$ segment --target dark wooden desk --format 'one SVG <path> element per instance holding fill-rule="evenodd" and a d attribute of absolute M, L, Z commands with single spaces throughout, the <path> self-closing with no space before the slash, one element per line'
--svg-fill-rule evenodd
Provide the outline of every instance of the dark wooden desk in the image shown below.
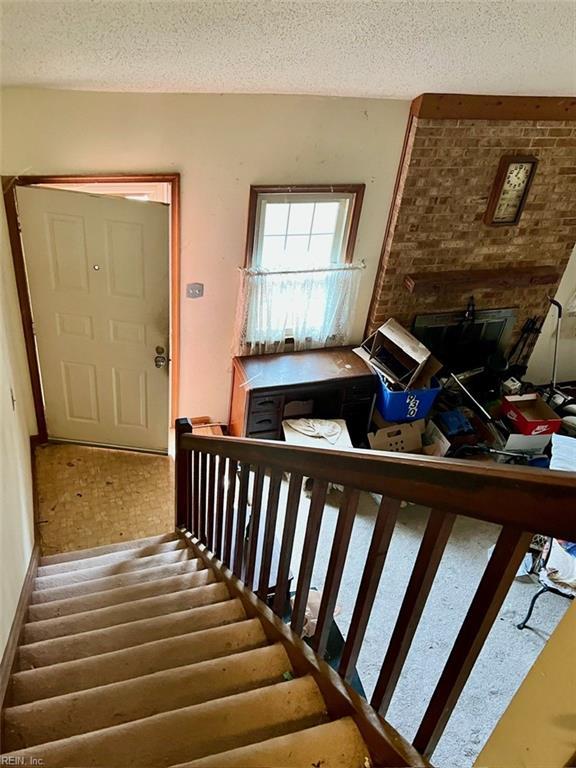
<path fill-rule="evenodd" d="M 354 445 L 365 440 L 377 391 L 377 377 L 359 357 L 347 347 L 278 354 L 240 357 L 233 358 L 233 386 L 230 421 L 230 435 L 267 439 L 282 439 L 282 421 L 286 405 L 292 401 L 313 400 L 313 416 L 317 418 L 345 418 Z"/>

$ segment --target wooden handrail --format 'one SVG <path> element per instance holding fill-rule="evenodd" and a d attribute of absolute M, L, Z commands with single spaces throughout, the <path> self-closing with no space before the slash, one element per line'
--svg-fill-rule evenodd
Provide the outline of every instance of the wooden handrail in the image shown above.
<path fill-rule="evenodd" d="M 291 618 L 292 629 L 299 634 L 304 624 L 328 485 L 333 482 L 343 489 L 315 628 L 310 643 L 321 658 L 326 650 L 349 547 L 360 491 L 379 493 L 382 497 L 339 666 L 339 673 L 345 681 L 353 675 L 378 590 L 401 501 L 409 501 L 432 509 L 383 661 L 372 699 L 373 708 L 383 716 L 395 691 L 457 516 L 463 515 L 503 526 L 416 735 L 414 745 L 421 754 L 432 754 L 535 533 L 576 541 L 576 473 L 364 450 L 326 450 L 288 445 L 274 441 L 193 435 L 191 422 L 182 418 L 176 422 L 176 524 L 212 550 L 218 559 L 242 580 L 280 617 L 290 612 L 288 601 L 293 545 L 302 503 L 302 484 L 305 477 L 314 480 Z M 276 532 L 283 475 L 289 478 L 282 532 Z M 281 539 L 279 557 L 274 541 Z"/>
<path fill-rule="evenodd" d="M 289 445 L 275 441 L 241 438 L 201 436 L 181 434 L 178 447 L 186 451 L 199 451 L 283 471 L 289 471 L 419 504 L 465 515 L 488 522 L 516 527 L 570 540 L 576 540 L 576 473 L 488 463 L 363 450 L 325 450 Z"/>

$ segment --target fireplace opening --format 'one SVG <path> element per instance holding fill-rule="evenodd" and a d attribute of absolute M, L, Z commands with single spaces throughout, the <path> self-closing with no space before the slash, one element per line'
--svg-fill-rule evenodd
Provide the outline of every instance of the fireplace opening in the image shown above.
<path fill-rule="evenodd" d="M 470 310 L 470 306 L 464 311 L 417 315 L 413 324 L 413 333 L 432 353 L 444 366 L 444 370 L 459 373 L 487 367 L 491 359 L 498 355 L 505 355 L 510 345 L 511 337 L 516 318 L 516 310 L 511 308 L 487 310 Z"/>

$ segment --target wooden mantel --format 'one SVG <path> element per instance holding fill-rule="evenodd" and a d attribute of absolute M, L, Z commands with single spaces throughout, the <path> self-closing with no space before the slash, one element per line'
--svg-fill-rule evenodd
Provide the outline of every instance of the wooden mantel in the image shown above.
<path fill-rule="evenodd" d="M 411 294 L 420 294 L 452 289 L 460 289 L 466 288 L 477 289 L 496 287 L 501 288 L 512 288 L 520 286 L 556 284 L 560 276 L 558 270 L 552 266 L 525 266 L 513 268 L 512 267 L 489 269 L 413 272 L 404 276 L 404 285 Z"/>

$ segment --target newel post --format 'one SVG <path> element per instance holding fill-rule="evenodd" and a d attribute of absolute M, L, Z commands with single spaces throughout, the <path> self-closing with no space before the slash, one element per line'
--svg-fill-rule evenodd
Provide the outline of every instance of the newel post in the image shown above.
<path fill-rule="evenodd" d="M 181 444 L 182 435 L 193 433 L 192 422 L 187 418 L 180 418 L 175 421 L 175 524 L 176 528 L 184 527 L 190 530 L 191 494 L 192 479 L 191 462 L 191 451 L 184 449 Z"/>

